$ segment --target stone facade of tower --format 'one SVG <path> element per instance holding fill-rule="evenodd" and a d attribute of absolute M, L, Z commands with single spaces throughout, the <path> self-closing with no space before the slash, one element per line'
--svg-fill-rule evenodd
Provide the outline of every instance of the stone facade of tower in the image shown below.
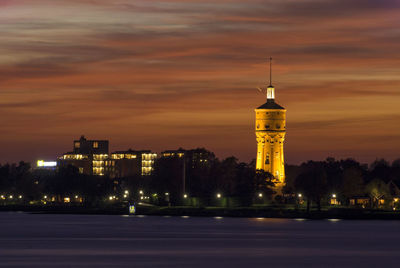
<path fill-rule="evenodd" d="M 257 142 L 257 154 L 256 169 L 261 169 L 272 174 L 276 180 L 276 187 L 280 188 L 284 185 L 285 181 L 284 154 L 283 148 L 286 130 L 286 110 L 275 102 L 275 94 L 273 86 L 269 86 L 267 89 L 267 102 L 256 109 L 255 110 L 256 116 L 255 131 Z"/>

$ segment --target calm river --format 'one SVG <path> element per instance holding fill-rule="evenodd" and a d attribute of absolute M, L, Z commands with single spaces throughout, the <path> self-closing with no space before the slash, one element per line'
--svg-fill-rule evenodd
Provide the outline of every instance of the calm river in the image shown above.
<path fill-rule="evenodd" d="M 400 267 L 400 221 L 360 221 L 269 219 L 243 218 L 160 217 L 89 215 L 48 215 L 0 212 L 0 266 L 5 267 L 150 267 L 280 267 Z"/>

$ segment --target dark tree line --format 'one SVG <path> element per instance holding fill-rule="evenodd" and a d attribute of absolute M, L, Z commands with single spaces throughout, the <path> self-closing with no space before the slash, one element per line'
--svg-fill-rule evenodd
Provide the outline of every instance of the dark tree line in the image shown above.
<path fill-rule="evenodd" d="M 217 159 L 214 154 L 204 149 L 197 149 L 207 156 L 200 159 L 186 158 L 161 158 L 156 161 L 153 174 L 149 176 L 135 176 L 120 178 L 111 178 L 104 176 L 92 176 L 81 174 L 75 166 L 60 167 L 54 171 L 31 169 L 29 163 L 21 162 L 17 165 L 0 165 L 0 193 L 16 196 L 22 194 L 25 201 L 40 200 L 45 196 L 54 196 L 57 202 L 62 202 L 64 197 L 82 196 L 88 204 L 96 204 L 103 201 L 107 201 L 109 196 L 122 197 L 125 191 L 129 191 L 129 199 L 139 201 L 141 197 L 151 198 L 142 201 L 152 201 L 159 204 L 166 204 L 165 193 L 168 193 L 168 203 L 175 205 L 182 204 L 184 194 L 191 198 L 200 198 L 205 206 L 212 203 L 218 193 L 224 198 L 237 198 L 240 205 L 250 205 L 257 193 L 262 193 L 265 198 L 272 196 L 273 179 L 271 174 L 260 171 L 256 172 L 254 163 L 244 163 L 233 157 L 229 157 L 223 160 Z M 139 190 L 144 193 L 139 195 Z"/>
<path fill-rule="evenodd" d="M 102 201 L 106 195 L 114 192 L 114 182 L 107 177 L 91 176 L 80 174 L 77 168 L 73 166 L 62 167 L 55 171 L 35 169 L 32 170 L 30 164 L 25 162 L 20 162 L 18 165 L 14 164 L 11 165 L 7 164 L 0 166 L 0 193 L 6 200 L 10 201 L 14 200 L 24 202 L 35 201 L 44 199 L 44 196 L 55 197 L 55 202 L 62 202 L 64 197 L 72 197 L 77 196 L 84 197 L 85 202 L 95 204 Z M 11 195 L 14 199 L 10 200 Z"/>
<path fill-rule="evenodd" d="M 202 199 L 206 205 L 210 204 L 218 193 L 225 197 L 237 198 L 242 205 L 250 205 L 255 197 L 256 193 L 261 193 L 268 198 L 273 194 L 272 187 L 274 186 L 272 174 L 261 171 L 256 171 L 254 162 L 248 163 L 240 162 L 235 157 L 231 157 L 221 160 L 217 159 L 212 152 L 207 152 L 208 158 L 201 161 L 193 161 L 192 159 L 180 158 L 171 158 L 159 159 L 156 164 L 154 173 L 149 179 L 151 182 L 149 189 L 158 193 L 170 192 L 170 202 L 177 204 L 181 200 L 183 195 L 185 194 Z"/>
<path fill-rule="evenodd" d="M 328 158 L 324 161 L 309 161 L 298 166 L 291 165 L 286 167 L 287 175 L 287 183 L 284 189 L 284 193 L 293 195 L 300 193 L 304 196 L 309 205 L 312 202 L 316 204 L 319 210 L 321 207 L 321 203 L 335 195 L 342 204 L 348 205 L 350 198 L 362 197 L 366 197 L 370 198 L 372 207 L 377 207 L 379 199 L 383 199 L 390 201 L 395 197 L 400 197 L 400 192 L 398 186 L 400 183 L 400 159 L 396 160 L 391 164 L 383 159 L 379 159 L 369 165 L 363 165 L 353 159 L 339 160 L 332 158 Z"/>
<path fill-rule="evenodd" d="M 382 198 L 388 200 L 400 195 L 399 187 L 400 183 L 400 159 L 390 163 L 382 159 L 375 161 L 368 166 L 351 159 L 339 160 L 328 158 L 324 161 L 310 161 L 297 165 L 286 165 L 286 186 L 282 189 L 283 196 L 277 196 L 273 190 L 274 180 L 271 174 L 255 170 L 255 162 L 247 163 L 241 162 L 233 156 L 220 160 L 211 152 L 201 149 L 197 149 L 207 156 L 200 159 L 195 158 L 161 158 L 156 161 L 154 171 L 151 176 L 135 176 L 123 178 L 109 178 L 105 176 L 92 176 L 79 174 L 78 169 L 72 166 L 62 167 L 55 171 L 51 171 L 32 169 L 29 163 L 8 164 L 0 165 L 0 194 L 16 196 L 22 194 L 25 201 L 40 200 L 45 194 L 54 196 L 61 201 L 63 197 L 78 195 L 84 197 L 85 202 L 92 204 L 103 202 L 111 195 L 122 196 L 125 191 L 129 191 L 129 199 L 140 200 L 141 196 L 148 195 L 154 203 L 163 204 L 181 204 L 184 195 L 194 198 L 200 198 L 205 205 L 211 205 L 218 192 L 224 198 L 236 198 L 240 205 L 251 205 L 259 194 L 266 200 L 285 203 L 297 203 L 297 196 L 300 192 L 308 205 L 315 204 L 318 208 L 327 203 L 333 193 L 343 205 L 347 205 L 350 198 L 357 196 L 366 196 L 370 198 L 372 207 L 377 207 L 379 202 Z M 145 194 L 139 194 L 140 189 Z"/>

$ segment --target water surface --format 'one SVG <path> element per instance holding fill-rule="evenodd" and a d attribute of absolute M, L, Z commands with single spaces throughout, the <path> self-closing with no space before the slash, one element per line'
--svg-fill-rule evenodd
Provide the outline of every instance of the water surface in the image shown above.
<path fill-rule="evenodd" d="M 0 217 L 0 266 L 7 267 L 152 267 L 339 267 L 400 267 L 400 221 L 385 221 L 373 220 L 367 221 L 309 220 L 249 218 L 164 217 L 152 216 L 66 215 L 55 215 L 15 213 L 1 212 Z"/>

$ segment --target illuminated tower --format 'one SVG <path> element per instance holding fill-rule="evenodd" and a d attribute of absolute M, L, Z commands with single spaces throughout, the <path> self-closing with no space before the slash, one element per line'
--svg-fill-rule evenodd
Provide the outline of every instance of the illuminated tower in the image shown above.
<path fill-rule="evenodd" d="M 283 146 L 286 130 L 286 109 L 275 102 L 275 90 L 271 83 L 271 61 L 270 63 L 270 84 L 267 88 L 266 92 L 267 98 L 267 102 L 262 105 L 255 110 L 256 115 L 255 130 L 257 142 L 257 156 L 256 169 L 261 169 L 272 174 L 276 180 L 276 187 L 280 188 L 284 185 L 285 181 L 284 156 Z"/>

